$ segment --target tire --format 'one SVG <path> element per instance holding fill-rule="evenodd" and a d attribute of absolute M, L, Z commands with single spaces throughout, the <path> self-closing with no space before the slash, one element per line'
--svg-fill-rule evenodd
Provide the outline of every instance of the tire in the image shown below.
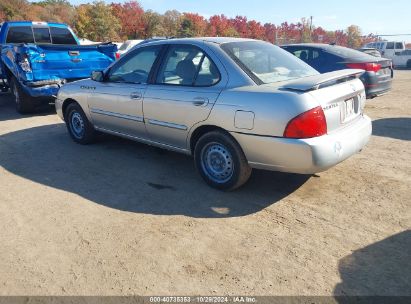
<path fill-rule="evenodd" d="M 220 131 L 212 131 L 201 136 L 195 146 L 194 153 L 194 159 L 196 168 L 207 184 L 214 188 L 221 190 L 230 191 L 239 188 L 247 182 L 250 176 L 252 171 L 242 150 L 238 143 L 227 133 Z"/>
<path fill-rule="evenodd" d="M 411 69 L 411 60 L 408 60 L 407 63 L 406 67 L 407 65 L 407 68 Z"/>
<path fill-rule="evenodd" d="M 67 128 L 70 135 L 73 140 L 78 143 L 85 145 L 94 142 L 96 136 L 96 132 L 93 126 L 89 121 L 87 117 L 79 104 L 75 103 L 71 103 L 67 108 L 64 114 L 65 119 Z"/>
<path fill-rule="evenodd" d="M 29 113 L 34 111 L 34 106 L 32 98 L 26 93 L 24 91 L 21 87 L 16 78 L 13 76 L 10 81 L 10 88 L 13 95 L 16 109 L 16 111 L 22 114 Z"/>

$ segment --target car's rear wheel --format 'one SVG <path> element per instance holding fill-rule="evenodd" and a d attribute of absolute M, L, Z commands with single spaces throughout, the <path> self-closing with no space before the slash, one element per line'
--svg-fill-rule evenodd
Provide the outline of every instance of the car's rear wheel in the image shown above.
<path fill-rule="evenodd" d="M 10 81 L 10 85 L 11 91 L 13 95 L 16 109 L 16 111 L 22 114 L 31 112 L 34 110 L 34 106 L 30 96 L 26 93 L 24 91 L 21 87 L 16 78 L 13 76 Z"/>
<path fill-rule="evenodd" d="M 251 174 L 252 169 L 248 164 L 247 160 L 239 144 L 227 133 L 220 131 L 213 131 L 203 135 L 198 141 L 195 146 L 194 152 L 195 164 L 197 169 L 204 180 L 211 186 L 218 189 L 229 191 L 240 187 L 247 182 Z"/>
<path fill-rule="evenodd" d="M 67 108 L 65 112 L 65 116 L 66 124 L 68 131 L 72 139 L 76 142 L 82 144 L 88 144 L 93 142 L 96 136 L 96 132 L 93 126 L 90 122 L 79 104 L 75 103 L 71 103 Z"/>

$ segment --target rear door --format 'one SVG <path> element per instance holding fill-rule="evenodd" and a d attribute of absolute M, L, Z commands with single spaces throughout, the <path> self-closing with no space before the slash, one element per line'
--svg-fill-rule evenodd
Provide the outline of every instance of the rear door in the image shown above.
<path fill-rule="evenodd" d="M 101 82 L 94 82 L 90 81 L 91 85 L 82 86 L 81 89 L 89 92 L 88 102 L 90 111 L 94 125 L 100 128 L 139 138 L 148 138 L 144 124 L 143 105 L 143 101 L 147 86 L 148 79 L 153 66 L 162 48 L 161 46 L 150 46 L 148 47 L 140 48 L 128 54 L 115 64 L 109 71 L 105 81 Z"/>
<path fill-rule="evenodd" d="M 155 83 L 150 85 L 147 90 L 144 99 L 144 114 L 146 123 L 146 127 L 151 140 L 167 145 L 179 148 L 186 148 L 186 141 L 189 130 L 197 123 L 207 118 L 224 85 L 221 81 L 221 73 L 212 59 L 204 50 L 196 46 L 188 44 L 170 45 L 156 76 Z"/>

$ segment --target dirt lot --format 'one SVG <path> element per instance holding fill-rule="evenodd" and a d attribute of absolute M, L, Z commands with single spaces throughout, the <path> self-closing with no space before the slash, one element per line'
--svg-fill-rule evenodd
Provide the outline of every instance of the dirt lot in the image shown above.
<path fill-rule="evenodd" d="M 255 171 L 249 183 L 238 192 L 224 193 L 211 189 L 199 178 L 189 157 L 116 138 L 104 137 L 95 145 L 81 146 L 72 142 L 63 124 L 52 111 L 26 116 L 16 114 L 9 94 L 0 94 L 0 295 L 199 295 L 247 294 L 254 295 L 376 295 L 411 295 L 411 71 L 396 71 L 393 91 L 387 95 L 369 101 L 365 111 L 374 121 L 372 138 L 365 150 L 332 169 L 314 176 L 303 176 L 260 171 Z"/>

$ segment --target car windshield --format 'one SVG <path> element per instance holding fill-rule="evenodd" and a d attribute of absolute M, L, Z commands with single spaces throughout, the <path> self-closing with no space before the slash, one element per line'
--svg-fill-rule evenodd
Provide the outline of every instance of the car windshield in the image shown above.
<path fill-rule="evenodd" d="M 250 77 L 259 84 L 280 82 L 319 74 L 317 71 L 302 61 L 291 54 L 269 43 L 260 41 L 244 41 L 240 42 L 223 43 L 221 47 Z"/>

